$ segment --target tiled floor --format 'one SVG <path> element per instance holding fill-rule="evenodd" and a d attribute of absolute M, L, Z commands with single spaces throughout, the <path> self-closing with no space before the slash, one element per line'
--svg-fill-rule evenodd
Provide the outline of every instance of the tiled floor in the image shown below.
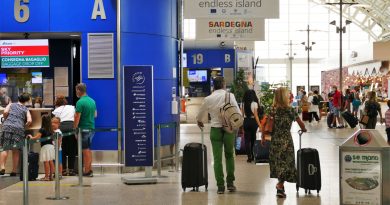
<path fill-rule="evenodd" d="M 287 199 L 279 199 L 275 198 L 275 187 L 276 179 L 269 179 L 269 165 L 257 165 L 246 163 L 246 156 L 236 156 L 236 185 L 239 190 L 235 193 L 227 193 L 223 195 L 217 195 L 212 165 L 212 157 L 209 150 L 208 155 L 209 189 L 206 193 L 202 187 L 199 192 L 183 192 L 180 183 L 180 172 L 163 171 L 163 175 L 168 177 L 159 179 L 156 185 L 126 185 L 121 182 L 121 175 L 96 175 L 92 178 L 85 178 L 85 183 L 92 187 L 78 188 L 69 186 L 77 182 L 77 177 L 65 177 L 61 182 L 61 195 L 71 197 L 65 201 L 54 201 L 46 200 L 46 197 L 54 195 L 54 182 L 30 182 L 30 204 L 36 205 L 53 204 L 129 204 L 133 205 L 144 204 L 154 205 L 159 204 L 173 205 L 177 204 L 190 205 L 220 205 L 224 204 L 235 205 L 253 205 L 257 204 L 274 205 L 334 205 L 339 204 L 338 159 L 338 145 L 355 131 L 352 129 L 327 129 L 324 119 L 320 124 L 307 125 L 309 132 L 303 135 L 302 139 L 303 147 L 313 147 L 318 149 L 320 154 L 322 173 L 322 189 L 319 195 L 305 195 L 302 189 L 297 195 L 294 184 L 286 184 Z M 18 183 L 0 191 L 0 205 L 7 204 L 23 204 L 22 184 Z M 182 125 L 181 132 L 181 147 L 188 142 L 200 141 L 199 129 L 193 125 Z M 298 147 L 298 137 L 296 124 L 292 130 L 296 150 Z M 205 142 L 210 151 L 211 147 L 207 132 Z M 377 129 L 384 133 L 384 125 L 379 125 Z M 134 177 L 141 176 L 142 172 L 135 174 L 125 174 Z"/>

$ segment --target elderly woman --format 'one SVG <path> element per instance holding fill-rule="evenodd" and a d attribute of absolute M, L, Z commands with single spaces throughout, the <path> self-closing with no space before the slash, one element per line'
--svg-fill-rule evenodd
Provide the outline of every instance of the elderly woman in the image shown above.
<path fill-rule="evenodd" d="M 61 122 L 60 129 L 62 133 L 72 132 L 73 130 L 75 110 L 74 106 L 70 105 L 67 105 L 67 99 L 63 96 L 57 96 L 55 103 L 56 108 L 53 112 L 53 115 L 60 118 Z M 67 136 L 62 139 L 62 157 L 64 160 L 62 161 L 63 169 L 63 176 L 71 176 L 75 175 L 74 167 L 75 163 L 75 158 L 77 154 L 77 141 L 75 135 L 70 135 L 72 136 Z M 66 172 L 68 168 L 69 172 Z"/>
<path fill-rule="evenodd" d="M 30 96 L 28 93 L 24 93 L 18 97 L 18 103 L 14 103 L 8 104 L 4 111 L 4 121 L 2 127 L 3 131 L 0 137 L 0 146 L 7 147 L 18 143 L 24 139 L 25 135 L 25 126 L 29 126 L 32 121 L 31 115 L 26 105 L 30 100 Z M 19 164 L 19 152 L 18 148 L 12 149 L 13 163 L 13 169 L 9 176 L 16 176 L 16 172 Z M 8 151 L 3 151 L 0 155 L 0 175 L 5 175 L 5 165 L 8 155 Z"/>

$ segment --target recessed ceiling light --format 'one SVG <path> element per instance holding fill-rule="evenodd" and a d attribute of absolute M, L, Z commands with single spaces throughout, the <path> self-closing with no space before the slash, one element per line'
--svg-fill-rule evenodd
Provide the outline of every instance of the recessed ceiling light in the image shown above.
<path fill-rule="evenodd" d="M 77 34 L 72 34 L 69 36 L 74 37 L 79 37 L 81 35 Z"/>

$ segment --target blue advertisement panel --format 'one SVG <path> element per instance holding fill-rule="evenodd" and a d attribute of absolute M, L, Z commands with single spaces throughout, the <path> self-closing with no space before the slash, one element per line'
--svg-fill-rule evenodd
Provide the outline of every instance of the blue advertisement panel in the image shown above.
<path fill-rule="evenodd" d="M 213 68 L 217 67 L 224 68 L 234 68 L 235 66 L 235 53 L 234 49 L 213 49 L 209 50 L 188 50 L 184 52 L 187 54 L 187 68 Z"/>
<path fill-rule="evenodd" d="M 153 101 L 154 103 L 153 94 L 153 66 L 123 66 L 123 96 L 124 124 L 125 166 L 153 166 L 153 142 L 154 136 Z"/>

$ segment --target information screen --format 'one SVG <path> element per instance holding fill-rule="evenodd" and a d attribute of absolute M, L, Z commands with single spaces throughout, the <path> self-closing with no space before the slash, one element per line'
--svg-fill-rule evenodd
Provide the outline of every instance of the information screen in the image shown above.
<path fill-rule="evenodd" d="M 42 72 L 32 72 L 32 84 L 42 84 Z"/>
<path fill-rule="evenodd" d="M 44 67 L 50 67 L 49 58 L 49 48 L 47 39 L 40 39 L 38 40 L 0 40 L 0 52 L 1 68 L 23 68 Z"/>
<path fill-rule="evenodd" d="M 189 70 L 188 73 L 188 80 L 191 82 L 207 82 L 207 70 Z"/>

